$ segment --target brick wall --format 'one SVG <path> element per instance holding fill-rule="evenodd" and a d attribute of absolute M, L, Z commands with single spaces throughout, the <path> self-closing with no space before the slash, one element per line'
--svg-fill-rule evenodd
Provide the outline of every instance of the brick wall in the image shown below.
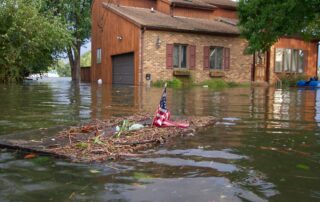
<path fill-rule="evenodd" d="M 224 79 L 227 81 L 242 82 L 251 82 L 251 73 L 252 55 L 245 55 L 243 54 L 247 44 L 246 40 L 239 37 L 229 37 L 194 34 L 159 31 L 147 31 L 144 33 L 143 54 L 143 83 L 146 84 L 145 74 L 150 73 L 153 81 L 160 80 L 169 80 L 173 78 L 173 69 L 166 69 L 166 44 L 172 44 L 176 43 L 187 44 L 196 46 L 196 65 L 195 70 L 190 70 L 192 78 L 196 83 L 200 83 L 202 81 L 210 79 L 209 70 L 204 70 L 203 67 L 203 52 L 204 46 L 220 46 L 230 48 L 230 70 L 226 70 Z M 159 47 L 155 46 L 158 36 L 161 42 Z"/>
<path fill-rule="evenodd" d="M 307 66 L 305 66 L 305 70 L 304 74 L 308 77 L 312 77 L 317 75 L 317 57 L 318 51 L 317 42 L 308 42 L 301 39 L 295 38 L 280 38 L 270 49 L 270 84 L 274 84 L 277 80 L 276 76 L 277 77 L 278 77 L 282 74 L 279 74 L 275 73 L 275 49 L 278 48 L 298 49 L 303 50 L 308 52 L 308 59 Z"/>

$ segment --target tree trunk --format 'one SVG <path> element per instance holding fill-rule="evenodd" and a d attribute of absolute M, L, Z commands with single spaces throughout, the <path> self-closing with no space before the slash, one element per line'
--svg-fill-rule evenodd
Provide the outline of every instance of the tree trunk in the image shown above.
<path fill-rule="evenodd" d="M 81 44 L 79 43 L 77 43 L 75 48 L 68 48 L 67 53 L 68 51 L 68 56 L 71 69 L 71 73 L 72 81 L 76 82 L 80 82 L 81 78 L 80 79 L 80 74 L 81 68 L 80 70 L 80 65 L 81 51 L 80 53 L 81 48 Z"/>

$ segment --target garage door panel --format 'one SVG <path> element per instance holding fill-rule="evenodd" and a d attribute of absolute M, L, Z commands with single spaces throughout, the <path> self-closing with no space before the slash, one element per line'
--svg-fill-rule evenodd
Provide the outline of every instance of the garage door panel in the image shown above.
<path fill-rule="evenodd" d="M 117 55 L 112 57 L 113 69 L 113 84 L 128 85 L 134 85 L 134 54 L 132 53 L 128 53 L 130 54 Z"/>

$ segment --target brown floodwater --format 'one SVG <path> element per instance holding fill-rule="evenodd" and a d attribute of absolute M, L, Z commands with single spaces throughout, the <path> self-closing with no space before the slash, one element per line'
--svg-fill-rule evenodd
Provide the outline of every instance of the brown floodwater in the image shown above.
<path fill-rule="evenodd" d="M 212 115 L 220 119 L 216 125 L 189 137 L 175 140 L 169 144 L 144 152 L 142 157 L 107 162 L 97 165 L 75 164 L 67 161 L 46 157 L 40 157 L 32 159 L 25 159 L 23 154 L 14 151 L 0 150 L 0 201 L 191 201 L 320 201 L 320 89 L 281 89 L 257 87 L 253 88 L 236 88 L 217 90 L 198 87 L 196 88 L 168 89 L 168 106 L 172 114 L 178 117 L 193 115 Z M 74 85 L 66 78 L 27 81 L 22 85 L 0 85 L 0 136 L 22 134 L 26 136 L 52 134 L 66 127 L 96 119 L 103 119 L 113 116 L 120 116 L 142 111 L 154 112 L 159 102 L 162 89 L 142 87 L 116 87 L 86 84 Z"/>

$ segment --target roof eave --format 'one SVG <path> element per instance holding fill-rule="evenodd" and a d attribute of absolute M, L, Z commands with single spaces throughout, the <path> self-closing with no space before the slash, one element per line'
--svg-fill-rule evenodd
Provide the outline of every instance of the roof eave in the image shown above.
<path fill-rule="evenodd" d="M 235 33 L 223 32 L 219 32 L 204 30 L 199 30 L 201 29 L 196 30 L 180 29 L 169 27 L 164 27 L 148 25 L 142 25 L 142 29 L 150 30 L 167 31 L 177 32 L 186 33 L 194 33 L 203 34 L 219 36 L 225 36 L 236 37 L 240 36 L 240 33 Z"/>
<path fill-rule="evenodd" d="M 320 38 L 313 37 L 308 39 L 309 38 L 304 38 L 304 37 L 298 34 L 294 35 L 286 35 L 281 38 L 293 39 L 297 39 L 310 42 L 319 42 L 320 40 Z"/>

